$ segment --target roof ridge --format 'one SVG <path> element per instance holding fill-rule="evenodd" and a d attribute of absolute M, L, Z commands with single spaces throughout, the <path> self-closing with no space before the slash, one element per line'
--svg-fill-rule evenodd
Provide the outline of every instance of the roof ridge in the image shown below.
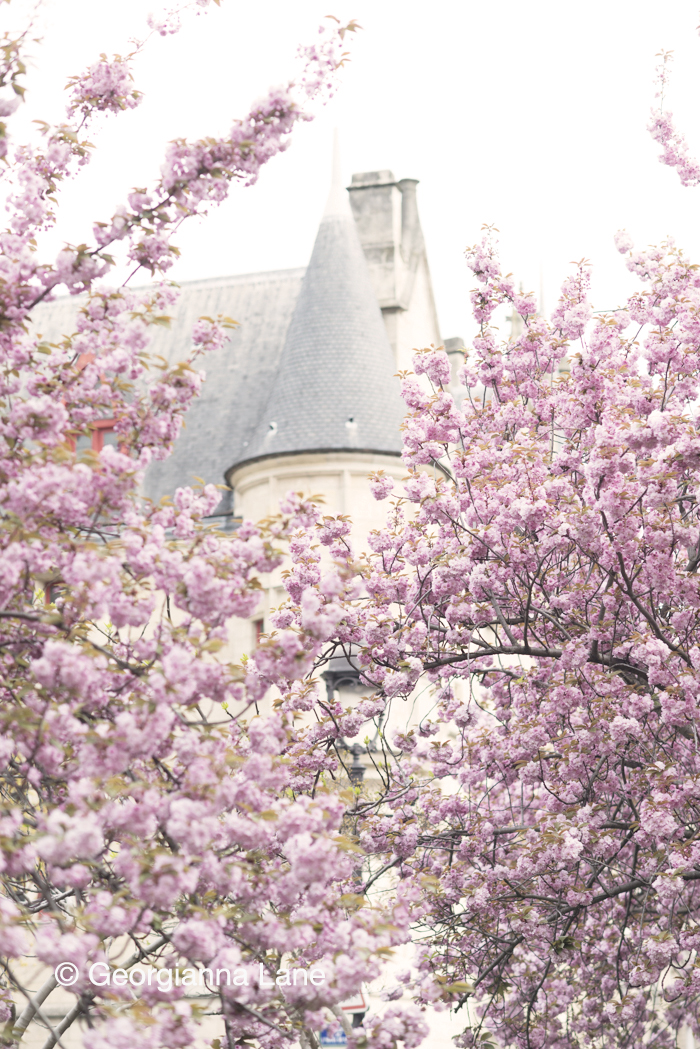
<path fill-rule="evenodd" d="M 294 279 L 305 273 L 306 267 L 302 266 L 281 269 L 258 271 L 248 273 L 234 274 L 218 277 L 204 278 L 188 281 L 175 281 L 179 287 L 184 288 L 225 286 L 234 283 L 262 282 L 263 280 L 285 278 Z"/>

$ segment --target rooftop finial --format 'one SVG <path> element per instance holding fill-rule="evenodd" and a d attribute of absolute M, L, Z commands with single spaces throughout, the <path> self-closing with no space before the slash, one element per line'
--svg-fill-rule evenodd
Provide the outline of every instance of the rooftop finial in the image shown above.
<path fill-rule="evenodd" d="M 333 153 L 331 186 L 323 217 L 352 217 L 349 202 L 347 190 L 343 184 L 341 170 L 339 133 L 336 127 L 333 138 Z"/>

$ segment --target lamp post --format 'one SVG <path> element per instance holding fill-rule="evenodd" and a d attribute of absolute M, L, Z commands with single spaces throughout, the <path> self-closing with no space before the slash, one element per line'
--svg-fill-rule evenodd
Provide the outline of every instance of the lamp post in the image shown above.
<path fill-rule="evenodd" d="M 352 763 L 348 771 L 349 777 L 353 787 L 360 787 L 364 777 L 365 769 L 360 757 L 365 752 L 365 748 L 357 742 L 352 747 L 348 748 L 349 752 L 353 758 Z"/>
<path fill-rule="evenodd" d="M 352 661 L 352 651 L 349 656 L 343 655 L 333 656 L 329 659 L 327 668 L 321 676 L 325 683 L 329 703 L 333 702 L 336 692 L 339 699 L 347 705 L 352 705 L 369 686 L 363 683 L 360 668 Z M 340 748 L 352 756 L 352 761 L 347 771 L 352 786 L 360 788 L 366 771 L 360 757 L 367 752 L 366 748 L 357 742 L 351 745 L 341 738 L 338 742 Z"/>

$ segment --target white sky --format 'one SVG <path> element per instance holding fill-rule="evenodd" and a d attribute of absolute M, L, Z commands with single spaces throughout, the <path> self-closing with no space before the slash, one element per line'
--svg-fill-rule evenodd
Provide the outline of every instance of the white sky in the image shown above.
<path fill-rule="evenodd" d="M 229 200 L 206 220 L 192 222 L 175 238 L 184 255 L 170 275 L 180 280 L 302 265 L 307 263 L 329 184 L 332 127 L 340 127 L 344 173 L 390 167 L 397 177 L 419 178 L 419 200 L 443 337 L 472 332 L 468 295 L 473 279 L 462 260 L 464 247 L 475 242 L 484 221 L 499 227 L 504 267 L 537 292 L 543 272 L 547 308 L 551 309 L 570 261 L 585 257 L 594 263 L 594 306 L 613 308 L 635 284 L 611 242 L 615 230 L 626 226 L 638 247 L 671 234 L 700 262 L 700 191 L 681 188 L 675 172 L 660 165 L 646 126 L 653 95 L 654 55 L 662 48 L 676 52 L 669 102 L 696 155 L 700 155 L 700 52 L 698 0 L 528 0 L 224 0 L 201 17 L 188 16 L 179 36 L 152 39 L 136 64 L 136 85 L 148 96 L 139 109 L 109 119 L 94 140 L 99 150 L 92 164 L 63 191 L 63 218 L 51 248 L 88 238 L 93 220 L 106 220 L 131 186 L 150 184 L 158 170 L 165 141 L 175 137 L 220 134 L 270 86 L 294 75 L 296 44 L 311 40 L 324 14 L 358 19 L 364 29 L 352 43 L 353 58 L 334 101 L 311 123 L 299 128 L 288 152 L 272 161 L 255 188 L 234 187 Z M 29 118 L 61 119 L 65 102 L 64 83 L 102 53 L 127 52 L 129 37 L 144 34 L 146 13 L 160 10 L 157 0 L 47 0 L 39 20 L 43 44 L 34 46 L 28 100 L 16 129 L 29 128 Z M 23 0 L 0 6 L 5 29 L 20 24 Z"/>

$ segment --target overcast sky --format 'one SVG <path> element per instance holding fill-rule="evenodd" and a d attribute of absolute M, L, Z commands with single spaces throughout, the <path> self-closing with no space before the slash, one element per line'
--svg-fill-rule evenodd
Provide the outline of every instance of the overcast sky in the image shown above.
<path fill-rule="evenodd" d="M 311 124 L 299 128 L 288 151 L 271 162 L 254 188 L 234 187 L 228 201 L 205 220 L 192 222 L 176 237 L 184 255 L 171 274 L 181 280 L 304 265 L 308 260 L 329 184 L 332 127 L 340 128 L 344 173 L 382 168 L 420 180 L 419 201 L 443 337 L 471 333 L 468 293 L 473 281 L 463 259 L 464 246 L 474 243 L 484 222 L 499 227 L 504 267 L 536 292 L 543 273 L 546 303 L 550 310 L 571 261 L 585 257 L 593 262 L 595 308 L 614 308 L 634 285 L 611 241 L 617 228 L 626 227 L 639 247 L 671 234 L 700 262 L 700 190 L 682 189 L 673 170 L 661 166 L 646 127 L 653 94 L 655 55 L 661 48 L 676 52 L 669 103 L 696 156 L 700 156 L 700 50 L 698 0 L 575 0 L 267 0 L 224 0 L 200 17 L 188 16 L 179 36 L 152 39 L 135 64 L 136 86 L 147 93 L 141 108 L 108 120 L 94 140 L 99 150 L 92 164 L 64 192 L 63 218 L 50 249 L 89 237 L 92 221 L 108 218 L 130 187 L 153 182 L 166 140 L 222 133 L 269 87 L 294 75 L 296 44 L 313 39 L 316 25 L 329 13 L 362 23 L 336 97 Z M 104 53 L 128 52 L 128 38 L 144 34 L 146 13 L 162 10 L 154 0 L 46 0 L 40 19 L 41 44 L 34 45 L 28 100 L 19 128 L 33 118 L 62 119 L 65 80 Z M 7 29 L 20 24 L 22 6 L 0 6 Z"/>

